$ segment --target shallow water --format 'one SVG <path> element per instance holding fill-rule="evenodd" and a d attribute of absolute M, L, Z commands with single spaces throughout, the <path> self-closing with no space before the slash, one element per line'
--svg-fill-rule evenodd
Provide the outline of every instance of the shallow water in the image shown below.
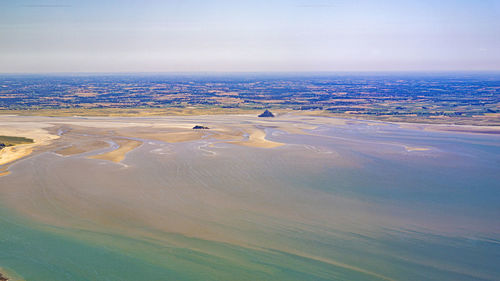
<path fill-rule="evenodd" d="M 26 280 L 434 280 L 498 280 L 500 270 L 500 136 L 434 132 L 405 129 L 385 123 L 348 122 L 344 125 L 320 125 L 306 135 L 290 134 L 271 127 L 266 128 L 267 138 L 288 145 L 271 149 L 254 148 L 216 142 L 210 139 L 173 144 L 147 140 L 140 148 L 129 153 L 122 164 L 86 158 L 82 155 L 63 157 L 50 151 L 32 156 L 13 165 L 9 176 L 0 177 L 0 267 L 16 273 Z"/>

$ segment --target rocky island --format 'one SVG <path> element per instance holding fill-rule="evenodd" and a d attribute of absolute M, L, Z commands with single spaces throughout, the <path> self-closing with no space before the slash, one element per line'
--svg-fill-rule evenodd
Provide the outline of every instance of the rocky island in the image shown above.
<path fill-rule="evenodd" d="M 192 128 L 192 129 L 196 130 L 201 129 L 209 129 L 209 127 L 198 125 L 197 125 Z"/>
<path fill-rule="evenodd" d="M 259 117 L 275 117 L 275 115 L 268 110 L 267 109 L 261 114 L 257 116 Z"/>

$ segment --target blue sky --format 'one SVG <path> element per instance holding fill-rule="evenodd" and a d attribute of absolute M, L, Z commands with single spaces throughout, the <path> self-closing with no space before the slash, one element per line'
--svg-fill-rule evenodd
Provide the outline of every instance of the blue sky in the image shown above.
<path fill-rule="evenodd" d="M 500 0 L 450 1 L 338 0 L 255 0 L 251 1 L 225 0 L 174 0 L 170 1 L 148 0 L 95 1 L 57 0 L 27 1 L 0 0 L 0 72 L 121 72 L 250 71 L 392 71 L 500 70 Z"/>

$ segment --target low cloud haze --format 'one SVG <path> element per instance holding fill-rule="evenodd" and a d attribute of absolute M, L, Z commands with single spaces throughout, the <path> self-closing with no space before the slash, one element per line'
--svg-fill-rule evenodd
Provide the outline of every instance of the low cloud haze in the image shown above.
<path fill-rule="evenodd" d="M 500 1 L 385 1 L 286 1 L 282 0 L 230 1 L 225 0 L 211 1 L 191 0 L 181 1 L 137 0 L 115 1 L 53 1 L 44 3 L 22 0 L 18 1 L 0 1 L 0 72 L 93 72 L 232 71 L 379 71 L 402 70 L 500 70 Z"/>

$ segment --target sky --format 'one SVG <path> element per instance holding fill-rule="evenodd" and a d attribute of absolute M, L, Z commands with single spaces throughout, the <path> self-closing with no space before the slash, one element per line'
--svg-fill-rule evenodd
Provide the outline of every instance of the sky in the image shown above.
<path fill-rule="evenodd" d="M 0 73 L 88 72 L 222 72 L 383 71 L 463 71 L 500 70 L 500 0 L 420 0 L 416 1 L 396 0 L 187 0 L 31 0 L 0 0 Z"/>

